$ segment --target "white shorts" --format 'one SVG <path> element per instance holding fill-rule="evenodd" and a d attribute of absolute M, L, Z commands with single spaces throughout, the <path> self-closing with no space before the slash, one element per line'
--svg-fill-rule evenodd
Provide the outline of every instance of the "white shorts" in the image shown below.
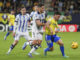
<path fill-rule="evenodd" d="M 22 37 L 23 37 L 27 40 L 32 40 L 32 38 L 30 37 L 28 32 L 17 32 L 15 36 L 15 40 L 19 40 L 21 36 Z"/>
<path fill-rule="evenodd" d="M 32 32 L 32 39 L 35 40 L 43 40 L 43 34 L 38 33 L 36 32 Z"/>
<path fill-rule="evenodd" d="M 40 30 L 42 32 L 42 30 L 43 29 L 39 30 L 37 28 L 33 26 L 32 29 L 31 33 L 32 31 L 32 39 L 35 40 L 43 40 L 43 34 L 40 33 Z"/>

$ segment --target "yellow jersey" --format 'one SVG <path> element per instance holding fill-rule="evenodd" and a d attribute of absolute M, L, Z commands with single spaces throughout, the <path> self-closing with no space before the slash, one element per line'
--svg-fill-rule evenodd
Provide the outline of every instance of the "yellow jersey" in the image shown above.
<path fill-rule="evenodd" d="M 10 15 L 12 14 L 8 15 L 8 19 L 10 19 L 9 22 L 9 26 L 14 26 L 15 16 L 16 15 Z"/>
<path fill-rule="evenodd" d="M 51 27 L 53 31 L 53 35 L 55 35 L 55 28 L 59 28 L 58 25 L 57 21 L 54 20 L 56 19 L 49 17 L 47 20 L 48 23 L 49 21 L 50 25 L 49 26 Z M 51 35 L 50 29 L 46 27 L 45 29 L 45 33 L 48 35 Z"/>

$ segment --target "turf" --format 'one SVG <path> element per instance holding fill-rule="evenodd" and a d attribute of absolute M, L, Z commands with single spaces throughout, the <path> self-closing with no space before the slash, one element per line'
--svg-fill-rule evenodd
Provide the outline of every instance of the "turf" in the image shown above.
<path fill-rule="evenodd" d="M 46 39 L 43 39 L 42 46 L 42 48 L 40 48 L 36 51 L 40 53 L 40 55 L 33 55 L 34 57 L 33 58 L 29 58 L 28 55 L 27 55 L 30 50 L 30 48 L 28 45 L 27 47 L 23 52 L 22 47 L 22 46 L 26 40 L 22 37 L 19 42 L 19 43 L 13 50 L 10 55 L 6 55 L 6 53 L 8 50 L 13 41 L 14 41 L 12 35 L 9 36 L 5 42 L 4 38 L 4 34 L 5 36 L 6 32 L 0 32 L 0 60 L 80 60 L 80 47 L 79 47 L 76 49 L 71 49 L 71 43 L 74 41 L 78 42 L 79 46 L 80 44 L 80 32 L 72 32 L 58 33 L 58 36 L 60 36 L 64 43 L 65 48 L 65 52 L 67 56 L 68 54 L 69 58 L 66 58 L 66 59 L 62 57 L 60 50 L 58 45 L 54 43 L 54 51 L 52 52 L 48 52 L 48 55 L 46 56 L 44 56 L 43 52 L 44 50 L 47 46 L 45 40 Z"/>

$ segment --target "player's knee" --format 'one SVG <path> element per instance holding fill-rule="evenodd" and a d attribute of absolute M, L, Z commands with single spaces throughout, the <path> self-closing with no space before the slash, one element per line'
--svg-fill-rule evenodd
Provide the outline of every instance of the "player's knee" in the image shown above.
<path fill-rule="evenodd" d="M 62 41 L 63 40 L 59 40 L 57 43 L 61 46 L 63 46 L 64 45 Z"/>
<path fill-rule="evenodd" d="M 18 43 L 18 40 L 15 40 L 16 43 Z"/>
<path fill-rule="evenodd" d="M 15 40 L 13 44 L 16 45 L 18 42 L 18 40 Z"/>
<path fill-rule="evenodd" d="M 38 42 L 39 46 L 40 45 L 42 41 L 40 39 Z"/>
<path fill-rule="evenodd" d="M 37 44 L 37 40 L 34 40 L 32 43 L 32 45 L 36 45 Z"/>
<path fill-rule="evenodd" d="M 62 43 L 59 44 L 60 46 L 64 46 L 64 44 Z"/>

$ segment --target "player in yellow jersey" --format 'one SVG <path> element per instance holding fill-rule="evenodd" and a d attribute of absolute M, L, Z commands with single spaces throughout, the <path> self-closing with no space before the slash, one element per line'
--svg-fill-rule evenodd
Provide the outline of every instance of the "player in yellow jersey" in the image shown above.
<path fill-rule="evenodd" d="M 59 28 L 57 22 L 60 17 L 60 13 L 59 12 L 55 12 L 54 16 L 53 17 L 52 19 L 51 17 L 47 19 L 47 21 L 45 31 L 46 34 L 45 39 L 47 43 L 48 48 L 45 49 L 44 52 L 45 57 L 47 55 L 47 51 L 53 51 L 53 42 L 57 43 L 60 47 L 61 52 L 63 57 L 67 58 L 68 56 L 65 55 L 64 50 L 64 45 L 61 39 L 59 39 L 61 38 L 57 36 L 56 33 L 58 33 L 60 29 Z M 57 31 L 55 31 L 55 28 L 57 28 Z"/>
<path fill-rule="evenodd" d="M 9 35 L 12 31 L 13 32 L 14 25 L 15 17 L 15 11 L 13 10 L 11 10 L 10 14 L 8 16 L 9 26 L 9 30 L 4 38 L 5 41 L 6 39 Z"/>

